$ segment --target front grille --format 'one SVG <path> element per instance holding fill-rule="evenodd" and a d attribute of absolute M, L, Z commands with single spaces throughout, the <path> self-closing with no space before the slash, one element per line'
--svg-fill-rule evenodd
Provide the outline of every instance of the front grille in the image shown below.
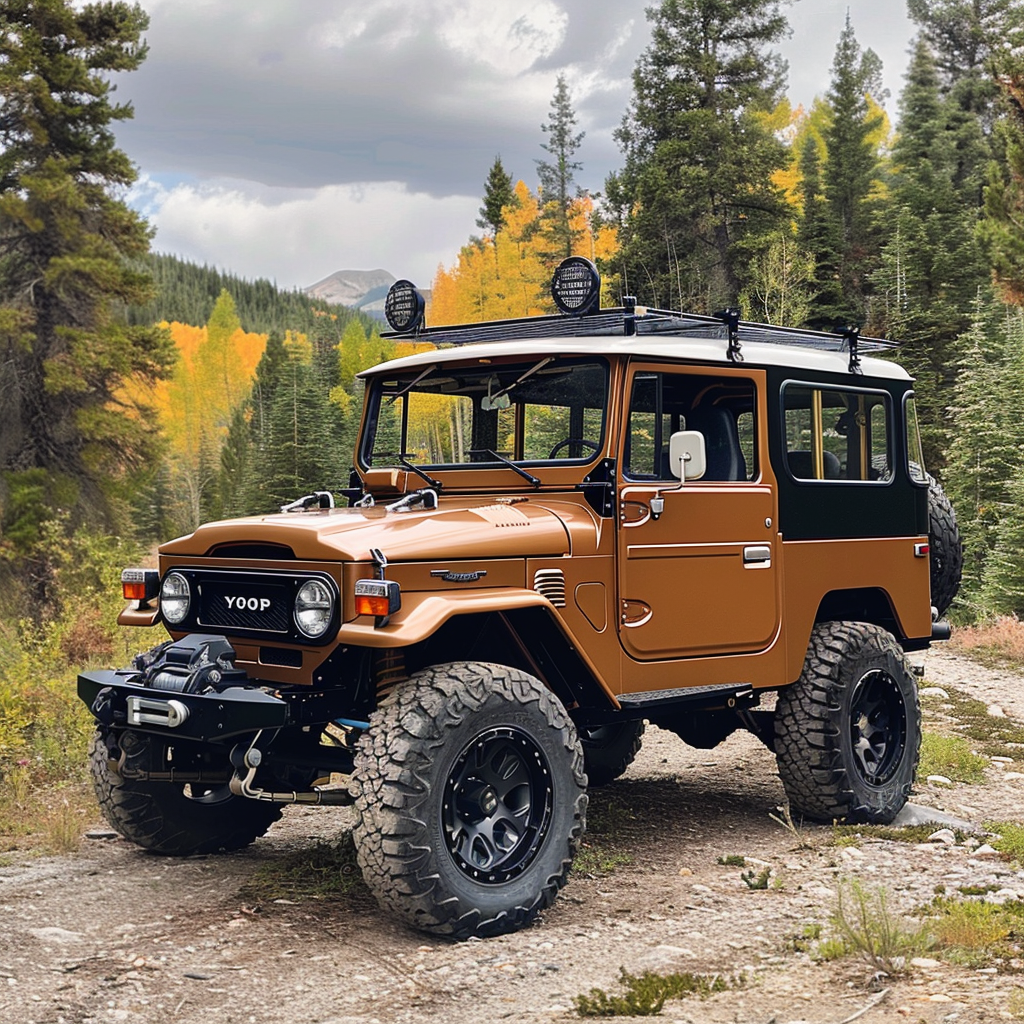
<path fill-rule="evenodd" d="M 188 580 L 193 597 L 187 617 L 173 629 L 182 632 L 199 631 L 225 635 L 317 646 L 332 643 L 340 620 L 340 597 L 336 583 L 327 573 L 306 571 L 298 573 L 202 568 L 174 566 L 174 570 Z M 299 632 L 293 618 L 295 598 L 302 586 L 312 578 L 322 581 L 333 593 L 335 604 L 332 623 L 321 637 L 312 640 Z"/>
<path fill-rule="evenodd" d="M 198 625 L 205 627 L 252 630 L 283 634 L 289 631 L 292 600 L 289 588 L 261 583 L 247 583 L 228 580 L 205 580 L 199 584 L 199 598 Z"/>

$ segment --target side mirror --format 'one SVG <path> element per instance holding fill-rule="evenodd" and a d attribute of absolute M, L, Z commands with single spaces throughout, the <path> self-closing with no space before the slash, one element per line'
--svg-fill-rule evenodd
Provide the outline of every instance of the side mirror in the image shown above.
<path fill-rule="evenodd" d="M 706 471 L 706 452 L 704 436 L 700 431 L 679 431 L 672 434 L 669 443 L 669 466 L 673 476 L 681 480 L 696 480 L 702 478 Z"/>

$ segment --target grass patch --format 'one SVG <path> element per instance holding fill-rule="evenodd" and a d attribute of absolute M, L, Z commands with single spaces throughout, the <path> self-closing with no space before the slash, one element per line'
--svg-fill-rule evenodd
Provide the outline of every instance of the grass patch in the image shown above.
<path fill-rule="evenodd" d="M 721 856 L 717 860 L 718 865 L 741 867 L 746 866 L 746 858 L 742 855 L 730 854 Z"/>
<path fill-rule="evenodd" d="M 969 784 L 977 784 L 984 781 L 984 770 L 989 763 L 988 759 L 974 751 L 970 742 L 961 736 L 945 736 L 925 731 L 922 736 L 920 760 L 916 778 L 922 783 L 930 774 L 944 776 L 954 782 Z"/>
<path fill-rule="evenodd" d="M 334 843 L 322 841 L 260 865 L 242 887 L 239 894 L 246 901 L 257 905 L 284 899 L 295 901 L 305 900 L 340 901 L 363 896 L 371 898 L 358 867 L 354 842 L 350 832 L 346 832 Z"/>
<path fill-rule="evenodd" d="M 715 993 L 727 991 L 742 984 L 742 980 L 718 975 L 696 975 L 688 972 L 664 975 L 646 971 L 639 975 L 632 975 L 622 968 L 620 974 L 621 994 L 610 995 L 602 989 L 592 988 L 588 994 L 575 997 L 574 1004 L 579 1015 L 585 1017 L 650 1016 L 659 1014 L 666 1001 L 695 995 L 703 999 Z"/>
<path fill-rule="evenodd" d="M 795 952 L 810 952 L 815 948 L 816 944 L 822 941 L 823 927 L 818 921 L 804 925 L 800 932 L 789 933 L 786 937 L 786 947 Z"/>
<path fill-rule="evenodd" d="M 816 959 L 828 960 L 857 955 L 877 971 L 893 976 L 903 973 L 910 958 L 929 949 L 933 943 L 926 925 L 908 922 L 890 910 L 884 889 L 869 891 L 857 882 L 839 885 L 835 910 L 830 918 L 831 934 L 814 949 Z"/>
<path fill-rule="evenodd" d="M 935 898 L 928 911 L 930 916 L 929 927 L 935 941 L 935 947 L 947 960 L 975 969 L 995 962 L 1019 957 L 1022 951 L 1020 941 L 1024 933 L 1024 903 L 1012 899 L 1002 904 L 989 903 L 982 900 L 941 896 Z"/>
<path fill-rule="evenodd" d="M 1017 863 L 1024 864 L 1024 824 L 1011 822 L 989 822 L 985 827 L 987 831 L 997 834 L 990 840 L 993 847 Z"/>
<path fill-rule="evenodd" d="M 956 719 L 955 733 L 973 741 L 975 746 L 987 755 L 1015 755 L 1014 746 L 1024 745 L 1024 726 L 1012 719 L 997 717 L 989 714 L 987 704 L 952 687 L 944 687 L 949 696 L 949 714 Z"/>
<path fill-rule="evenodd" d="M 864 839 L 873 839 L 918 844 L 925 843 L 938 827 L 933 824 L 926 824 L 899 826 L 865 824 L 861 825 L 837 825 L 832 825 L 832 844 L 841 847 L 853 845 Z M 966 839 L 968 834 L 958 829 L 953 829 L 957 842 L 961 843 Z"/>
<path fill-rule="evenodd" d="M 990 667 L 1009 668 L 1017 670 L 1024 669 L 1024 624 L 1014 615 L 996 617 L 983 623 L 955 628 L 950 643 L 951 647 Z"/>
<path fill-rule="evenodd" d="M 771 873 L 770 867 L 766 867 L 756 874 L 753 869 L 741 873 L 741 878 L 748 888 L 752 890 L 768 890 Z"/>
<path fill-rule="evenodd" d="M 632 863 L 632 859 L 628 854 L 609 848 L 602 844 L 589 842 L 585 840 L 581 843 L 573 862 L 572 873 L 574 874 L 598 877 L 610 874 L 620 867 L 626 866 Z"/>
<path fill-rule="evenodd" d="M 574 860 L 572 872 L 579 875 L 597 877 L 613 873 L 617 868 L 632 864 L 633 858 L 624 848 L 637 826 L 637 817 L 630 806 L 620 798 L 605 792 L 592 794 L 587 815 L 587 831 Z"/>
<path fill-rule="evenodd" d="M 45 854 L 68 854 L 78 851 L 85 830 L 98 816 L 95 800 L 90 788 L 86 784 L 70 783 L 41 787 L 34 785 L 32 776 L 28 768 L 22 767 L 9 773 L 0 789 L 0 851 L 7 853 L 15 851 Z"/>

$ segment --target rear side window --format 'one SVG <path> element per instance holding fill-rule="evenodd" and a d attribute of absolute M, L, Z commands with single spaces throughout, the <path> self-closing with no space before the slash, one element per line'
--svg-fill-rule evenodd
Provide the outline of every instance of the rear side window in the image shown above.
<path fill-rule="evenodd" d="M 908 395 L 905 400 L 905 415 L 908 469 L 910 477 L 915 483 L 928 485 L 928 477 L 925 467 L 919 425 L 914 395 Z"/>
<path fill-rule="evenodd" d="M 891 432 L 891 399 L 887 393 L 823 387 L 800 383 L 787 383 L 783 390 L 786 466 L 793 477 L 800 481 L 851 481 L 871 483 L 885 483 L 892 479 Z"/>

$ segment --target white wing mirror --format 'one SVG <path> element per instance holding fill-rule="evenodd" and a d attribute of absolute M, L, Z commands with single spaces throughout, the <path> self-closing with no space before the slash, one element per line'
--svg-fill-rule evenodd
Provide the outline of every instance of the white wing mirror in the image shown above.
<path fill-rule="evenodd" d="M 669 466 L 673 476 L 681 480 L 696 480 L 702 478 L 706 471 L 706 453 L 704 436 L 700 431 L 679 431 L 672 434 L 669 443 Z"/>

